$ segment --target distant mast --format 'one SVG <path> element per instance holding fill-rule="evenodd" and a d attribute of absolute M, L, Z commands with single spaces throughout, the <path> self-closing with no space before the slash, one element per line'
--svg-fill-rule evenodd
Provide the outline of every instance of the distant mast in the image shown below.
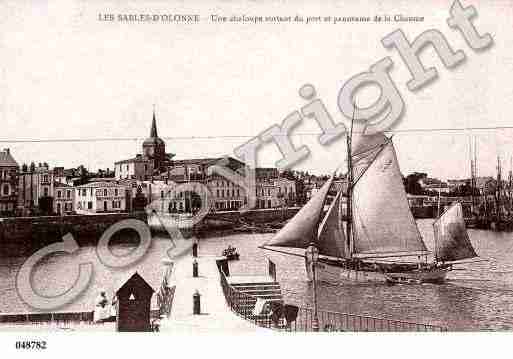
<path fill-rule="evenodd" d="M 470 137 L 469 140 L 469 149 L 471 177 L 470 181 L 471 201 L 471 214 L 472 216 L 475 212 L 475 206 L 476 208 L 474 193 L 476 185 L 475 166 L 473 151 L 472 141 L 472 137 Z"/>
<path fill-rule="evenodd" d="M 353 251 L 354 251 L 352 238 L 353 234 L 352 229 L 352 194 L 353 178 L 352 155 L 352 143 L 353 127 L 356 108 L 356 104 L 354 103 L 353 115 L 351 121 L 350 132 L 347 138 L 347 163 L 348 167 L 347 172 L 347 189 L 346 212 L 346 224 L 347 246 L 347 252 L 348 258 L 352 258 Z"/>
<path fill-rule="evenodd" d="M 501 171 L 502 173 L 501 167 L 500 156 L 497 156 L 497 179 L 496 200 L 496 209 L 497 223 L 499 224 L 501 221 L 501 196 L 502 184 L 502 180 Z"/>

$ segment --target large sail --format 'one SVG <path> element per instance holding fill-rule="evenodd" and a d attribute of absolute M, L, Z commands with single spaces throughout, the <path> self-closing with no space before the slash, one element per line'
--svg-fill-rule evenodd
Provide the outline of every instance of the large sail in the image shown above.
<path fill-rule="evenodd" d="M 341 205 L 342 191 L 339 191 L 337 195 L 331 204 L 319 228 L 317 241 L 316 241 L 319 253 L 327 256 L 347 258 L 347 251 L 345 247 L 346 239 L 342 226 L 341 215 Z"/>
<path fill-rule="evenodd" d="M 389 140 L 382 133 L 371 135 L 359 135 L 354 138 L 352 146 L 352 166 L 354 181 L 355 184 L 358 180 L 372 163 L 376 157 Z"/>
<path fill-rule="evenodd" d="M 438 219 L 433 223 L 435 238 L 435 258 L 440 261 L 454 261 L 477 257 L 477 256 L 470 242 L 464 220 L 461 204 L 459 202 L 452 206 Z"/>
<path fill-rule="evenodd" d="M 319 190 L 309 202 L 303 206 L 300 210 L 269 242 L 264 244 L 264 246 L 274 246 L 300 248 L 307 248 L 313 242 L 317 242 L 318 229 L 324 207 L 326 197 L 333 181 L 332 176 Z"/>
<path fill-rule="evenodd" d="M 368 155 L 373 157 L 372 163 L 362 170 L 359 178 L 355 178 L 355 183 L 353 189 L 353 227 L 354 231 L 353 252 L 362 256 L 370 254 L 391 256 L 396 253 L 428 254 L 427 249 L 422 239 L 409 207 L 395 151 L 391 140 L 381 135 L 381 146 L 378 137 L 371 136 L 371 151 L 367 150 Z M 363 158 L 358 161 L 364 162 L 369 160 Z"/>

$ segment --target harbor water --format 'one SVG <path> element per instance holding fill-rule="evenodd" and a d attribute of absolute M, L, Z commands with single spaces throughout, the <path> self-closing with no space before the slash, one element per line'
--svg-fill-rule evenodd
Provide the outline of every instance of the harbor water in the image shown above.
<path fill-rule="evenodd" d="M 336 286 L 321 282 L 318 287 L 319 309 L 324 310 L 350 313 L 443 326 L 453 330 L 513 330 L 513 233 L 476 230 L 469 230 L 470 239 L 476 251 L 484 261 L 457 265 L 444 284 L 396 285 L 369 283 L 355 283 Z M 162 261 L 171 245 L 170 239 L 156 237 L 145 257 L 133 266 L 123 269 L 107 268 L 97 259 L 95 247 L 84 247 L 72 256 L 64 254 L 51 255 L 39 264 L 34 274 L 33 287 L 41 295 L 54 295 L 64 292 L 75 280 L 75 267 L 77 263 L 91 262 L 94 267 L 94 276 L 87 290 L 79 298 L 57 311 L 91 311 L 94 299 L 101 288 L 112 294 L 121 279 L 138 270 L 151 285 L 158 285 L 162 271 Z M 267 274 L 267 257 L 277 264 L 277 278 L 281 285 L 285 302 L 302 306 L 311 306 L 312 286 L 306 279 L 303 258 L 283 255 L 258 249 L 273 234 L 234 234 L 208 238 L 200 240 L 200 253 L 219 255 L 229 244 L 236 247 L 241 256 L 239 261 L 230 262 L 231 274 L 242 275 Z M 2 258 L 0 266 L 0 313 L 23 313 L 37 311 L 21 301 L 16 289 L 16 273 L 26 258 Z M 419 228 L 429 249 L 433 248 L 432 219 L 418 220 Z M 112 249 L 120 255 L 133 249 L 138 243 L 119 243 Z"/>

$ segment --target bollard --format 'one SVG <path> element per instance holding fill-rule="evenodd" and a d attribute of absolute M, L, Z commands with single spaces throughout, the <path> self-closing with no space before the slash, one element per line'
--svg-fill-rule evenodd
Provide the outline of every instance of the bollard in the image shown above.
<path fill-rule="evenodd" d="M 198 255 L 198 242 L 196 238 L 195 238 L 193 242 L 192 250 L 193 252 L 193 257 L 195 257 L 195 259 Z"/>
<path fill-rule="evenodd" d="M 200 296 L 201 296 L 198 291 L 199 290 L 196 290 L 193 295 L 193 313 L 194 315 L 198 315 L 201 313 Z"/>
<path fill-rule="evenodd" d="M 197 260 L 194 260 L 192 264 L 193 270 L 193 277 L 198 277 L 198 264 Z"/>

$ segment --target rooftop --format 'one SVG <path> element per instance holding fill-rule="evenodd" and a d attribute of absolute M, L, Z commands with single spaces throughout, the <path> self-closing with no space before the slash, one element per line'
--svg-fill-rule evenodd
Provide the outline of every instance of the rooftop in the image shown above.
<path fill-rule="evenodd" d="M 125 187 L 115 182 L 90 182 L 92 183 L 88 183 L 78 186 L 76 187 L 78 188 L 94 188 L 117 187 Z"/>
<path fill-rule="evenodd" d="M 0 151 L 0 166 L 3 167 L 16 167 L 19 165 L 18 164 L 15 160 L 10 153 L 9 149 L 5 149 L 2 151 Z"/>

